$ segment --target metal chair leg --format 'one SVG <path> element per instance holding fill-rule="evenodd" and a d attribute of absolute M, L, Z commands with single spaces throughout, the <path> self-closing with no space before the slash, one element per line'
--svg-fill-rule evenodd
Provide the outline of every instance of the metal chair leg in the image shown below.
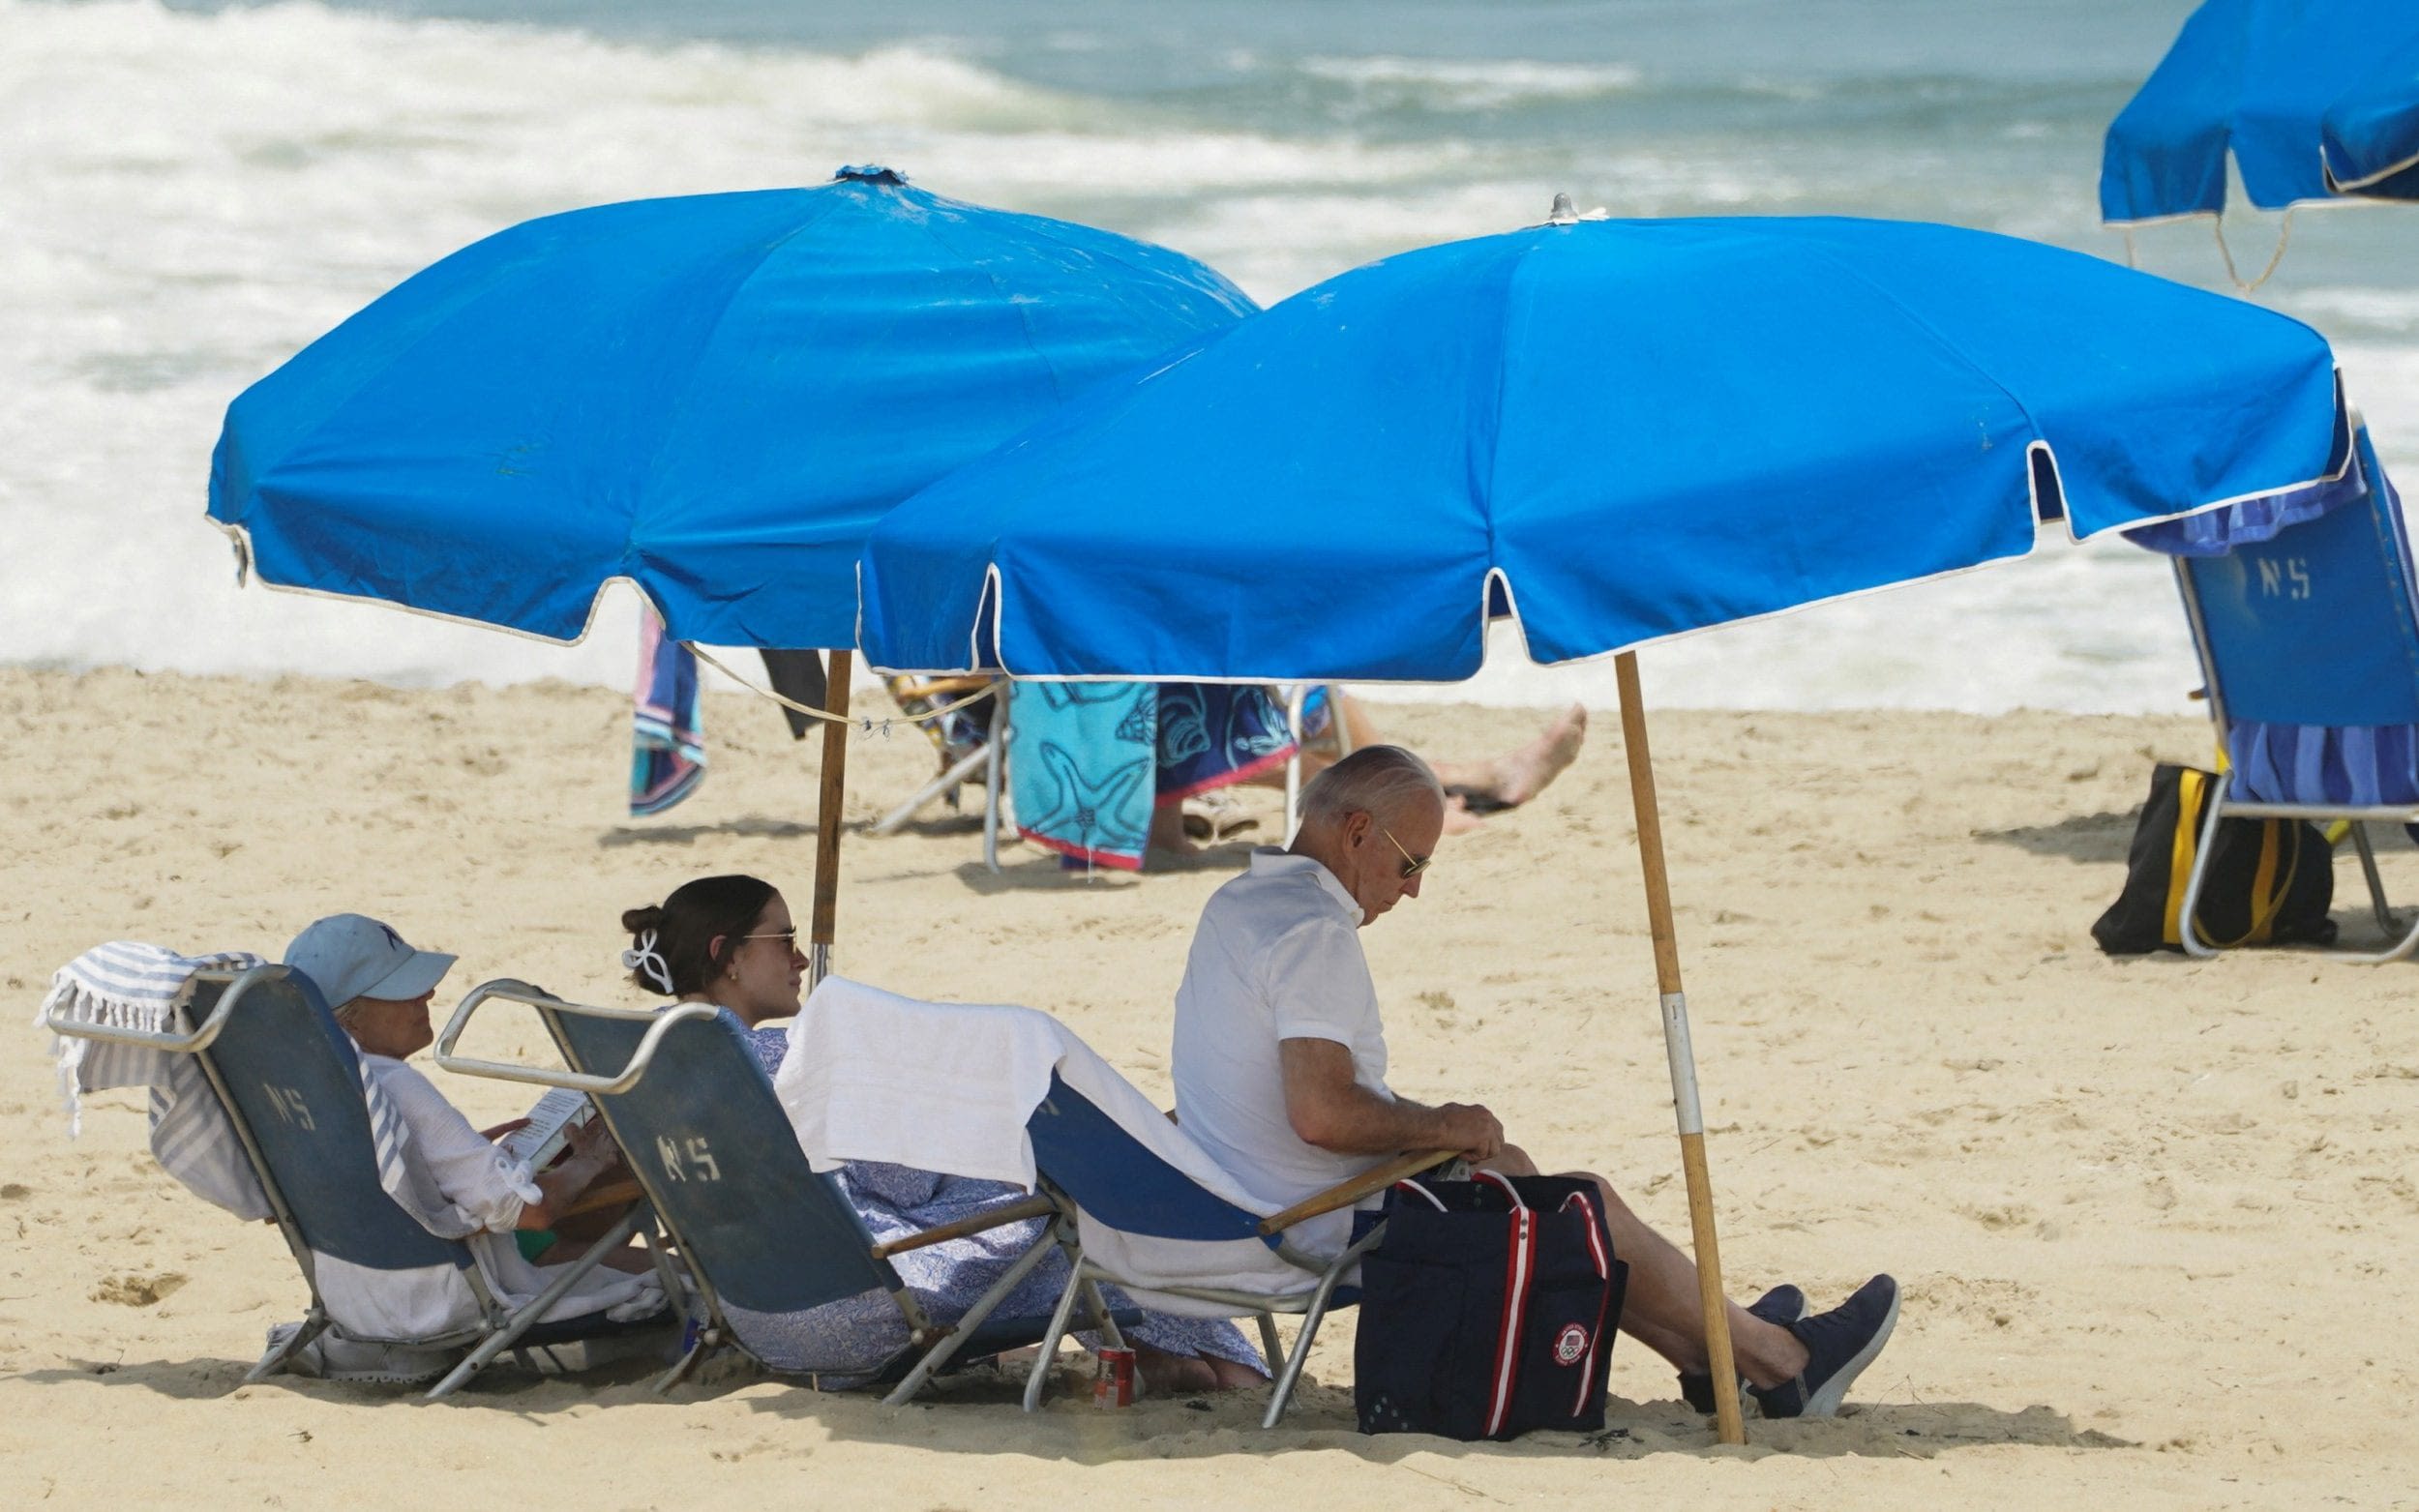
<path fill-rule="evenodd" d="M 1361 1257 L 1383 1239 L 1386 1226 L 1381 1222 L 1350 1246 L 1328 1266 L 1310 1299 L 1293 1349 L 1281 1369 L 1263 1421 L 1263 1429 L 1272 1429 L 1278 1424 L 1307 1360 L 1314 1339 L 1334 1292 L 1347 1271 L 1355 1267 Z"/>
<path fill-rule="evenodd" d="M 1009 733 L 1009 688 L 1004 679 L 996 686 L 995 701 L 985 752 L 984 866 L 995 875 L 1000 872 L 998 858 L 1003 764 Z"/>
<path fill-rule="evenodd" d="M 945 1338 L 937 1344 L 883 1401 L 886 1406 L 902 1406 L 911 1401 L 930 1379 L 941 1371 L 997 1308 L 1008 1297 L 1060 1240 L 1060 1229 L 1065 1220 L 1055 1218 L 1041 1235 L 975 1303 Z"/>
<path fill-rule="evenodd" d="M 989 747 L 985 746 L 964 756 L 870 828 L 869 834 L 887 837 L 899 830 L 932 801 L 951 793 L 979 767 L 989 760 Z"/>
<path fill-rule="evenodd" d="M 649 1393 L 660 1396 L 667 1394 L 682 1381 L 696 1366 L 720 1341 L 719 1330 L 700 1325 L 696 1336 L 679 1359 L 651 1384 Z"/>
<path fill-rule="evenodd" d="M 651 1210 L 642 1203 L 598 1240 L 526 1306 L 518 1311 L 509 1324 L 492 1333 L 426 1394 L 428 1400 L 438 1400 L 450 1394 L 507 1349 L 515 1349 L 522 1335 L 586 1276 L 605 1255 L 628 1242 L 643 1221 L 651 1222 Z"/>
<path fill-rule="evenodd" d="M 1071 1268 L 1070 1276 L 1054 1313 L 1046 1333 L 1038 1346 L 1038 1351 L 1024 1393 L 1023 1408 L 1028 1413 L 1037 1410 L 1046 1386 L 1047 1377 L 1087 1277 L 1080 1260 Z"/>
<path fill-rule="evenodd" d="M 2230 776 L 2221 773 L 2211 776 L 2203 822 L 2178 920 L 2179 941 L 2186 955 L 2197 959 L 2211 959 L 2220 952 L 2200 938 L 2195 922 L 2196 908 L 2224 811 L 2224 789 Z"/>
<path fill-rule="evenodd" d="M 243 1384 L 255 1383 L 284 1369 L 297 1354 L 330 1326 L 330 1319 L 318 1306 L 314 1305 L 292 1336 L 283 1344 L 270 1349 L 243 1378 Z"/>
<path fill-rule="evenodd" d="M 2371 898 L 2373 913 L 2381 931 L 2390 935 L 2397 926 L 2388 904 L 2374 857 L 2373 845 L 2363 821 L 2350 820 L 2351 834 Z"/>
<path fill-rule="evenodd" d="M 1263 1311 L 1258 1316 L 1258 1325 L 1265 1361 L 1272 1372 L 1284 1354 L 1281 1339 L 1272 1314 Z"/>

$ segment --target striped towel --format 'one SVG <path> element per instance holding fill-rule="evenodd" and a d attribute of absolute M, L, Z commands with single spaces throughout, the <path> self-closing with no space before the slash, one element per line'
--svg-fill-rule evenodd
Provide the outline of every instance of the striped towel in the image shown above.
<path fill-rule="evenodd" d="M 273 1211 L 228 1119 L 193 1056 L 142 1047 L 54 1034 L 52 1051 L 72 1139 L 79 1135 L 82 1093 L 137 1085 L 150 1088 L 151 1148 L 164 1170 L 198 1196 L 247 1220 L 269 1218 Z M 206 969 L 244 969 L 261 963 L 252 954 L 231 951 L 190 958 L 158 946 L 121 940 L 93 948 L 59 969 L 35 1018 L 37 1027 L 55 1007 L 63 1016 L 103 1026 L 160 1033 L 175 1031 L 194 972 Z"/>
<path fill-rule="evenodd" d="M 664 623 L 651 605 L 642 606 L 638 676 L 634 696 L 634 746 L 628 809 L 634 817 L 662 813 L 684 800 L 704 777 L 705 760 L 700 707 L 700 677 L 697 658 L 686 646 L 666 637 Z"/>
<path fill-rule="evenodd" d="M 86 1092 L 139 1085 L 150 1088 L 150 1147 L 164 1169 L 194 1194 L 249 1222 L 275 1214 L 231 1122 L 194 1055 L 55 1034 L 52 1047 L 72 1139 L 80 1134 L 80 1098 Z M 105 1026 L 154 1032 L 179 1032 L 196 971 L 241 970 L 261 964 L 259 957 L 237 951 L 188 957 L 153 944 L 121 940 L 93 948 L 59 969 L 34 1020 L 38 1027 L 55 1007 L 65 1017 Z M 356 1055 L 382 1188 L 416 1221 L 438 1237 L 461 1238 L 481 1229 L 479 1222 L 438 1195 L 433 1182 L 409 1160 L 410 1139 L 404 1122 Z"/>

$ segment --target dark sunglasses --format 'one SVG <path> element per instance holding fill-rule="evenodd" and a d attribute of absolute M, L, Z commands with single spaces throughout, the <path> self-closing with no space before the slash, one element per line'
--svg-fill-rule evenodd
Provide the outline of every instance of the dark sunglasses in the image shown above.
<path fill-rule="evenodd" d="M 1381 831 L 1403 856 L 1403 865 L 1399 875 L 1401 879 L 1408 880 L 1423 872 L 1431 863 L 1433 856 L 1423 857 L 1414 857 L 1389 831 L 1381 825 Z"/>

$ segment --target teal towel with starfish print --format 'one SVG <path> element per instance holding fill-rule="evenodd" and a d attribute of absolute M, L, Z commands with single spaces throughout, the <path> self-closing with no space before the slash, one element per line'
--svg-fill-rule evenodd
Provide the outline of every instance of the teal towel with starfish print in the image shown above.
<path fill-rule="evenodd" d="M 1140 871 L 1155 795 L 1157 689 L 1151 683 L 1054 683 L 1018 681 L 1011 684 L 1009 785 L 1019 833 L 1034 844 L 1093 865 Z"/>

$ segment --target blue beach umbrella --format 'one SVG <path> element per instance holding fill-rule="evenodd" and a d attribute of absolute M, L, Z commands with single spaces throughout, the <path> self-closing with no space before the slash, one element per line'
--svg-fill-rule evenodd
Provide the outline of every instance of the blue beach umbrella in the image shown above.
<path fill-rule="evenodd" d="M 583 636 L 599 593 L 616 578 L 635 583 L 677 640 L 778 648 L 832 648 L 831 707 L 845 711 L 856 609 L 855 562 L 866 531 L 884 510 L 1086 388 L 1257 308 L 1209 267 L 1167 249 L 1079 224 L 967 204 L 912 188 L 893 170 L 865 166 L 816 188 L 666 198 L 598 206 L 527 222 L 463 249 L 397 286 L 244 392 L 231 403 L 213 461 L 208 513 L 269 585 L 371 599 L 567 641 Z M 844 746 L 837 724 L 825 726 L 813 938 L 819 966 L 831 938 Z"/>
<path fill-rule="evenodd" d="M 887 168 L 849 168 L 821 188 L 664 198 L 593 207 L 522 223 L 456 252 L 397 286 L 243 393 L 230 406 L 213 462 L 209 509 L 267 583 L 393 603 L 566 641 L 583 634 L 597 594 L 615 578 L 635 582 L 679 640 L 769 647 L 846 647 L 854 643 L 854 565 L 865 532 L 884 510 L 1089 386 L 1257 308 L 1222 276 L 1173 251 L 1078 224 L 966 204 L 912 188 Z"/>
<path fill-rule="evenodd" d="M 2419 7 L 2410 0 L 2207 0 L 2187 21 L 2174 45 L 2107 131 L 2100 191 L 2104 220 L 2117 224 L 2223 211 L 2226 191 L 2226 159 L 2231 153 L 2252 203 L 2267 210 L 2337 196 L 2419 200 Z"/>
<path fill-rule="evenodd" d="M 863 650 L 876 666 L 931 669 L 996 666 L 1025 676 L 1452 680 L 1478 670 L 1489 608 L 1515 612 L 1533 658 L 1549 663 L 1614 654 L 1724 1438 L 1740 1438 L 1693 1071 L 1633 654 L 1653 640 L 2027 553 L 2051 519 L 2080 539 L 2303 485 L 2345 466 L 2349 432 L 2327 342 L 2291 318 L 2075 253 L 1984 232 L 1879 221 L 1766 219 L 1570 222 L 1557 223 L 1414 252 L 1341 275 L 1082 399 L 889 514 L 870 536 L 863 573 Z"/>

